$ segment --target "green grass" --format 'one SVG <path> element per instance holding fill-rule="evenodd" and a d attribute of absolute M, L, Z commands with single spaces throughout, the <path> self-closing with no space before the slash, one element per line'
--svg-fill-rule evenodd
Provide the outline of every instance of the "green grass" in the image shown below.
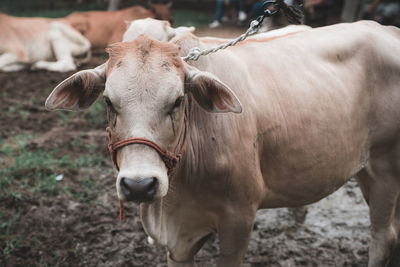
<path fill-rule="evenodd" d="M 22 195 L 17 192 L 13 192 L 15 187 L 24 191 L 25 188 L 29 188 L 33 192 L 38 192 L 53 195 L 57 193 L 57 182 L 55 178 L 58 174 L 58 168 L 65 168 L 73 164 L 67 155 L 59 159 L 55 158 L 52 152 L 41 150 L 29 151 L 24 148 L 21 150 L 15 151 L 12 155 L 14 158 L 13 163 L 8 166 L 5 166 L 0 172 L 2 179 L 0 182 L 0 191 L 3 197 L 7 198 L 7 196 L 16 199 L 20 199 Z"/>
<path fill-rule="evenodd" d="M 89 173 L 92 169 L 102 165 L 107 158 L 100 153 L 94 153 L 98 147 L 94 145 L 83 143 L 79 141 L 79 136 L 72 141 L 79 147 L 84 147 L 88 152 L 76 157 L 76 154 L 66 154 L 61 157 L 57 147 L 48 149 L 44 148 L 31 148 L 29 144 L 34 135 L 25 135 L 21 134 L 9 140 L 0 140 L 0 202 L 10 207 L 10 212 L 14 213 L 13 217 L 0 212 L 0 266 L 7 266 L 14 252 L 20 248 L 23 244 L 24 237 L 17 233 L 15 226 L 18 221 L 23 219 L 23 215 L 26 211 L 26 204 L 39 199 L 53 199 L 55 195 L 63 194 L 77 201 L 89 203 L 98 198 L 98 189 L 94 180 L 85 173 Z M 80 170 L 77 181 L 66 183 L 64 181 L 69 178 L 68 173 L 72 171 L 76 180 L 76 170 Z M 39 266 L 48 266 L 44 257 L 39 261 Z M 64 180 L 58 181 L 55 179 L 58 174 L 64 174 Z M 81 176 L 85 178 L 78 178 Z"/>
<path fill-rule="evenodd" d="M 7 218 L 6 219 L 4 214 L 0 213 L 0 240 L 5 240 L 3 241 L 5 242 L 0 245 L 0 258 L 4 258 L 2 259 L 5 260 L 10 257 L 11 252 L 20 246 L 22 242 L 23 238 L 23 236 L 17 235 L 14 234 L 14 231 L 15 225 L 20 216 L 20 213 L 8 219 Z"/>
<path fill-rule="evenodd" d="M 94 124 L 101 124 L 105 125 L 105 116 L 106 114 L 105 109 L 105 105 L 104 101 L 101 100 L 100 96 L 98 100 L 87 110 L 83 112 L 83 116 L 85 120 L 89 123 Z M 61 110 L 56 110 L 55 112 L 60 120 L 64 122 L 68 122 L 77 117 L 81 116 L 82 112 L 69 111 Z"/>
<path fill-rule="evenodd" d="M 98 195 L 97 190 L 98 192 L 96 185 L 91 178 L 87 177 L 85 178 L 84 178 L 81 184 L 81 187 L 79 191 L 75 190 L 72 188 L 68 186 L 64 186 L 63 190 L 73 199 L 77 199 L 83 202 L 87 202 L 89 203 L 94 199 L 96 199 Z"/>
<path fill-rule="evenodd" d="M 98 124 L 100 123 L 105 125 L 105 118 L 106 114 L 105 109 L 106 105 L 105 104 L 103 100 L 102 102 L 102 97 L 98 97 L 100 98 L 84 113 L 84 117 L 89 123 Z"/>
<path fill-rule="evenodd" d="M 87 147 L 89 154 L 84 154 L 77 157 L 72 155 L 67 154 L 57 158 L 58 149 L 56 146 L 53 150 L 41 149 L 30 150 L 25 147 L 29 140 L 30 136 L 17 136 L 14 140 L 10 141 L 11 145 L 6 145 L 4 141 L 0 144 L 0 168 L 0 199 L 5 199 L 9 198 L 17 200 L 21 200 L 23 196 L 20 192 L 25 192 L 29 187 L 29 191 L 33 194 L 39 193 L 49 195 L 57 195 L 62 189 L 59 182 L 55 179 L 57 175 L 66 173 L 70 170 L 74 170 L 84 168 L 90 168 L 102 165 L 105 159 L 103 155 L 94 153 L 96 147 L 85 144 L 79 144 L 84 147 Z M 16 188 L 22 191 L 15 191 Z M 76 143 L 80 141 L 74 140 Z M 82 189 L 86 192 L 88 190 Z"/>

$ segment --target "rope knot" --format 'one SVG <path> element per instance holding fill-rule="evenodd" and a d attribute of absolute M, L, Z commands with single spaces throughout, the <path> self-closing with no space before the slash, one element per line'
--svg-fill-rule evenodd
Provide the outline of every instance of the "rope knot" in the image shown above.
<path fill-rule="evenodd" d="M 179 158 L 173 153 L 167 150 L 166 149 L 164 156 L 163 155 L 163 160 L 168 170 L 168 174 L 170 174 L 176 166 L 179 161 Z"/>

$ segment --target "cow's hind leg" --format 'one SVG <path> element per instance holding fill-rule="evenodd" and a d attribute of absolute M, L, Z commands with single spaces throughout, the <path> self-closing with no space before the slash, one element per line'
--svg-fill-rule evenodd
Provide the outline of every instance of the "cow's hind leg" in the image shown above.
<path fill-rule="evenodd" d="M 396 145 L 391 144 L 371 149 L 369 165 L 357 175 L 357 179 L 363 192 L 365 198 L 370 208 L 371 230 L 371 242 L 369 252 L 369 267 L 387 266 L 394 253 L 393 252 L 398 243 L 399 225 L 399 213 L 398 209 L 400 192 L 400 144 Z"/>
<path fill-rule="evenodd" d="M 300 207 L 296 207 L 288 208 L 289 213 L 291 214 L 296 223 L 301 224 L 303 224 L 306 218 L 308 211 L 308 207 L 306 206 L 298 206 Z"/>
<path fill-rule="evenodd" d="M 394 222 L 395 228 L 397 231 L 397 243 L 392 254 L 392 258 L 390 260 L 389 267 L 399 267 L 400 265 L 400 196 L 399 194 L 397 201 L 397 205 L 395 215 L 395 220 Z"/>

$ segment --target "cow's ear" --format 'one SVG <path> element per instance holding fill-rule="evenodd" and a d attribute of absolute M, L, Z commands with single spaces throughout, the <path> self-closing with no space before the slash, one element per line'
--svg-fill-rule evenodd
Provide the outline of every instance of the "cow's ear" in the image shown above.
<path fill-rule="evenodd" d="M 77 111 L 86 109 L 93 103 L 104 89 L 105 85 L 105 74 L 106 64 L 104 64 L 92 69 L 80 71 L 65 80 L 58 85 L 47 98 L 45 105 L 48 110 L 60 109 Z"/>
<path fill-rule="evenodd" d="M 207 111 L 211 112 L 222 113 L 227 112 L 242 113 L 242 108 L 241 103 L 231 89 L 211 73 L 201 71 L 185 63 L 185 91 L 192 94 L 194 98 L 201 107 Z"/>
<path fill-rule="evenodd" d="M 182 26 L 175 28 L 171 27 L 171 26 L 170 22 L 166 21 L 163 21 L 164 25 L 164 30 L 167 32 L 168 36 L 168 41 L 177 36 L 179 36 L 186 33 L 192 33 L 194 32 L 196 28 L 192 26 L 190 27 Z"/>

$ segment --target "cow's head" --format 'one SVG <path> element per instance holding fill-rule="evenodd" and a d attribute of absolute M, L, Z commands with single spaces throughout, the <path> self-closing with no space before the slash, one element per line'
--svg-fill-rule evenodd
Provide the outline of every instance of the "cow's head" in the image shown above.
<path fill-rule="evenodd" d="M 103 90 L 104 99 L 107 104 L 107 115 L 113 143 L 133 137 L 149 139 L 168 151 L 174 150 L 179 144 L 185 129 L 184 125 L 185 107 L 188 103 L 188 97 L 194 98 L 201 108 L 209 112 L 241 112 L 241 104 L 232 91 L 223 83 L 210 73 L 200 71 L 184 63 L 178 55 L 178 48 L 173 44 L 156 41 L 145 36 L 141 36 L 131 42 L 117 43 L 108 48 L 109 59 L 106 63 L 94 69 L 81 71 L 73 75 L 58 85 L 49 96 L 46 102 L 46 109 L 82 110 L 87 108 L 93 103 Z M 148 146 L 140 144 L 133 144 L 122 148 L 117 152 L 116 159 L 120 169 L 116 183 L 118 195 L 121 200 L 130 200 L 138 202 L 150 201 L 165 196 L 168 190 L 168 180 L 167 167 L 156 150 Z"/>
<path fill-rule="evenodd" d="M 166 20 L 173 24 L 173 21 L 172 16 L 170 10 L 171 5 L 172 7 L 172 2 L 166 3 L 168 4 L 156 3 L 151 3 L 150 1 L 150 9 L 154 15 L 154 18 L 157 19 L 162 20 Z"/>
<path fill-rule="evenodd" d="M 190 32 L 191 33 L 195 31 L 195 27 L 187 27 L 183 26 L 175 28 L 171 27 L 171 24 L 167 21 L 163 20 L 159 20 L 151 18 L 147 18 L 143 19 L 139 19 L 127 23 L 127 29 L 124 34 L 123 38 L 123 42 L 135 40 L 139 35 L 145 34 L 154 39 L 165 42 L 169 41 L 173 38 L 181 35 L 185 33 Z"/>

